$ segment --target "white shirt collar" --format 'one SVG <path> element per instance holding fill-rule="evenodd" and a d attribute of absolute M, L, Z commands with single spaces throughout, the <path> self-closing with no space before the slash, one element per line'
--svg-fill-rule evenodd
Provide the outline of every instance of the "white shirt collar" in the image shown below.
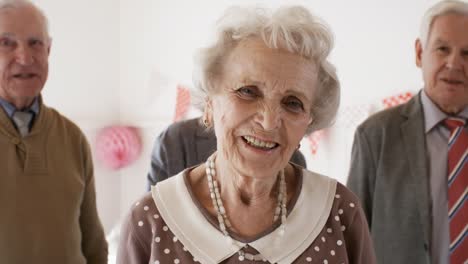
<path fill-rule="evenodd" d="M 282 264 L 291 263 L 309 247 L 324 227 L 329 216 L 331 210 L 336 189 L 336 180 L 308 171 L 303 169 L 303 184 L 297 202 L 286 220 L 286 231 L 278 243 L 279 228 L 268 234 L 248 244 L 259 252 L 269 262 Z M 234 243 L 229 243 L 221 232 L 211 225 L 193 201 L 185 183 L 183 171 L 176 176 L 159 183 L 151 188 L 153 199 L 162 217 L 170 229 L 194 257 L 194 258 L 202 263 L 219 263 L 237 253 L 246 243 L 234 240 Z"/>
<path fill-rule="evenodd" d="M 429 133 L 432 129 L 449 116 L 445 113 L 430 99 L 425 90 L 422 90 L 421 95 L 421 102 L 423 107 L 425 126 L 425 133 Z M 468 106 L 466 106 L 461 112 L 457 114 L 457 117 L 468 119 Z"/>

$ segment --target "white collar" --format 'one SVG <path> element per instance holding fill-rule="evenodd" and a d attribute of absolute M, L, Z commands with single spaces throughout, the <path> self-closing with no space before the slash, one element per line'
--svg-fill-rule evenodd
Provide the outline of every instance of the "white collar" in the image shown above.
<path fill-rule="evenodd" d="M 246 243 L 235 240 L 235 243 L 229 243 L 221 232 L 211 225 L 193 201 L 185 183 L 184 176 L 186 169 L 177 175 L 159 183 L 151 188 L 153 199 L 162 217 L 169 228 L 196 260 L 202 263 L 217 264 L 237 253 Z M 278 244 L 279 228 L 268 234 L 248 244 L 259 252 L 268 262 L 282 264 L 291 263 L 309 247 L 324 227 L 331 210 L 336 189 L 336 180 L 309 171 L 303 170 L 303 181 L 301 191 L 294 207 L 288 217 L 286 223 L 286 231 Z"/>

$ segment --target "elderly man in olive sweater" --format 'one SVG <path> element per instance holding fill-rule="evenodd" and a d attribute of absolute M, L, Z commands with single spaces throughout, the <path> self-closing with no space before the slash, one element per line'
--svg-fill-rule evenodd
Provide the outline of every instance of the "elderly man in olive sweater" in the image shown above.
<path fill-rule="evenodd" d="M 55 110 L 44 105 L 40 93 L 47 79 L 48 73 L 48 58 L 50 50 L 50 38 L 48 33 L 46 16 L 34 5 L 27 0 L 0 0 L 0 209 L 0 263 L 95 264 L 107 264 L 107 245 L 96 207 L 95 190 L 92 161 L 88 143 L 78 127 Z"/>

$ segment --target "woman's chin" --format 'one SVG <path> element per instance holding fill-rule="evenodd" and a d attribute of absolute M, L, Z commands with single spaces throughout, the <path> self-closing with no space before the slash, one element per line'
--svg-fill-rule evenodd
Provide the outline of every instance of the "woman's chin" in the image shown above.
<path fill-rule="evenodd" d="M 282 161 L 280 150 L 280 148 L 278 147 L 271 149 L 259 148 L 251 145 L 245 142 L 241 143 L 240 153 L 239 153 L 242 158 L 240 160 L 242 161 L 240 165 L 244 170 L 250 174 L 256 174 L 254 176 L 261 178 L 266 177 L 270 177 L 278 172 L 280 168 L 276 165 Z"/>

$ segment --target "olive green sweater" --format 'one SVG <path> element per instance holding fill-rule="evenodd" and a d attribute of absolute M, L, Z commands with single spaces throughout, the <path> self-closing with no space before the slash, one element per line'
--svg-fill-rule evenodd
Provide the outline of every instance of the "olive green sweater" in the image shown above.
<path fill-rule="evenodd" d="M 42 104 L 41 98 L 40 111 L 28 136 L 22 139 L 11 121 L 0 106 L 0 263 L 71 264 L 107 264 L 107 243 L 96 209 L 95 188 L 91 155 L 87 141 L 78 127 L 55 110 Z"/>

